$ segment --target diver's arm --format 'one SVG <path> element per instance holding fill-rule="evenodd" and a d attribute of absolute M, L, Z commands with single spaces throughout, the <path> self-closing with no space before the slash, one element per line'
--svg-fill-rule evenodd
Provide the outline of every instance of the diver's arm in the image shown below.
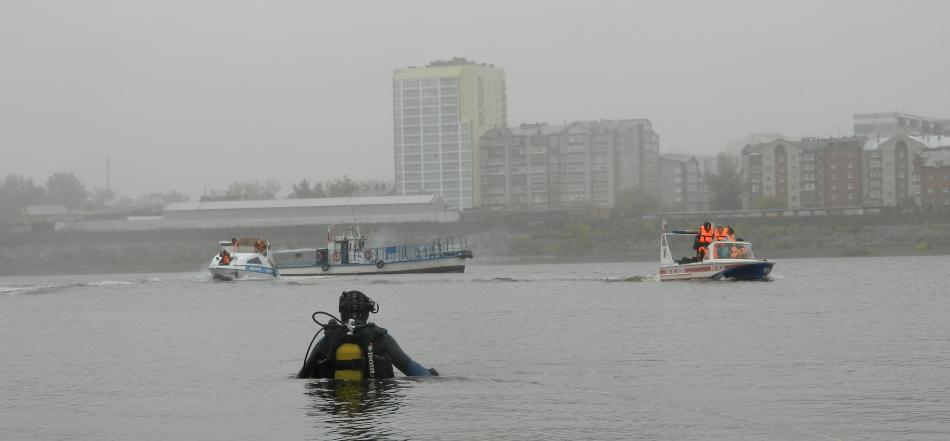
<path fill-rule="evenodd" d="M 394 365 L 404 374 L 408 376 L 427 376 L 431 375 L 430 371 L 420 364 L 411 359 L 400 347 L 396 341 L 392 336 L 387 334 L 386 337 L 386 347 L 389 355 Z"/>
<path fill-rule="evenodd" d="M 328 352 L 327 348 L 328 344 L 326 336 L 324 334 L 312 349 L 308 357 L 303 366 L 297 375 L 297 378 L 314 378 L 314 371 L 318 363 L 318 359 L 323 357 Z"/>

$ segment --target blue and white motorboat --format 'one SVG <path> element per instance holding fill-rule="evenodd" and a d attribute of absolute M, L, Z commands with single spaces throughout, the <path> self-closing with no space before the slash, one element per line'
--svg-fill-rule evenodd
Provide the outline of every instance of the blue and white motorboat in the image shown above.
<path fill-rule="evenodd" d="M 743 241 L 715 241 L 708 245 L 707 258 L 701 260 L 695 257 L 685 257 L 675 260 L 670 250 L 669 239 L 676 236 L 695 236 L 698 231 L 673 230 L 673 232 L 661 234 L 659 277 L 660 281 L 675 280 L 716 279 L 747 280 L 761 280 L 766 278 L 774 267 L 775 261 L 764 259 L 756 259 L 752 251 L 751 243 Z"/>
<path fill-rule="evenodd" d="M 220 241 L 221 250 L 212 258 L 208 269 L 215 280 L 231 280 L 269 278 L 274 278 L 280 274 L 269 259 L 270 249 L 270 244 L 265 240 L 258 238 L 237 238 L 230 241 Z"/>

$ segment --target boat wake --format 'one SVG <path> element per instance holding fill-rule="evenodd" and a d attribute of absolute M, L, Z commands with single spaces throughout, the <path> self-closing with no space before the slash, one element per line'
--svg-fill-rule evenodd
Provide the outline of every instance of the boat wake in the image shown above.
<path fill-rule="evenodd" d="M 620 278 L 608 277 L 603 281 L 609 283 L 626 282 L 652 282 L 657 280 L 657 277 L 654 275 L 635 275 L 637 276 L 632 276 Z"/>
<path fill-rule="evenodd" d="M 26 295 L 45 294 L 72 288 L 97 287 L 127 285 L 134 285 L 134 282 L 108 280 L 99 281 L 75 283 L 48 285 L 24 285 L 0 286 L 0 295 Z"/>

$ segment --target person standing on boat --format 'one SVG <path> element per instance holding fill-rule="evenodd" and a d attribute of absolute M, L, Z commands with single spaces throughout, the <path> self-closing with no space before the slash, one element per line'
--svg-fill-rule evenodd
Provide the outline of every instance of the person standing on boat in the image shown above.
<path fill-rule="evenodd" d="M 718 242 L 721 241 L 725 241 L 729 240 L 728 237 L 728 231 L 726 226 L 717 226 L 714 231 L 714 240 Z"/>
<path fill-rule="evenodd" d="M 357 380 L 393 378 L 393 365 L 407 376 L 434 376 L 439 374 L 435 369 L 428 369 L 411 359 L 401 348 L 387 330 L 367 321 L 369 314 L 378 312 L 379 305 L 360 291 L 346 291 L 341 294 L 339 301 L 339 310 L 342 323 L 332 320 L 326 325 L 321 325 L 325 334 L 310 351 L 301 370 L 297 373 L 297 378 L 323 378 L 343 380 Z"/>
<path fill-rule="evenodd" d="M 708 253 L 707 247 L 713 241 L 714 233 L 711 223 L 706 221 L 700 228 L 698 233 L 694 241 L 694 248 L 697 253 L 697 259 L 701 261 L 705 259 Z"/>

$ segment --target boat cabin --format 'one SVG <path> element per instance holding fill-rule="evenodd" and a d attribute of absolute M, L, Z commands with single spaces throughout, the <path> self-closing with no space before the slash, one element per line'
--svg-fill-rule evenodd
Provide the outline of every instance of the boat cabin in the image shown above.
<path fill-rule="evenodd" d="M 709 247 L 709 259 L 754 259 L 750 243 L 744 242 L 713 242 Z"/>

